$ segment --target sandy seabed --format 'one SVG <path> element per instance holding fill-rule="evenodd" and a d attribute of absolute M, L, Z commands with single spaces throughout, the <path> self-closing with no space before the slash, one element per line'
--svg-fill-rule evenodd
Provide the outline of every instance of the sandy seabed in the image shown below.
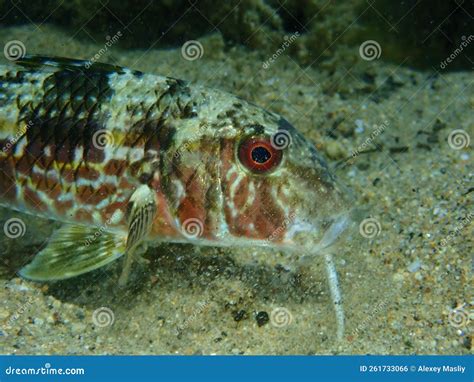
<path fill-rule="evenodd" d="M 470 138 L 474 137 L 474 89 L 472 72 L 420 71 L 378 60 L 361 60 L 357 46 L 336 56 L 333 69 L 303 68 L 283 54 L 264 67 L 269 58 L 241 48 L 226 49 L 217 34 L 201 40 L 204 56 L 194 61 L 183 60 L 180 49 L 139 51 L 123 51 L 113 46 L 100 60 L 148 72 L 180 78 L 229 91 L 284 116 L 323 152 L 342 183 L 349 187 L 368 218 L 375 219 L 377 231 L 371 238 L 361 236 L 357 229 L 341 243 L 335 255 L 346 311 L 346 332 L 343 341 L 336 341 L 336 326 L 322 259 L 316 257 L 312 264 L 303 263 L 282 253 L 243 249 L 196 248 L 190 245 L 165 245 L 148 251 L 149 266 L 135 271 L 130 289 L 117 291 L 120 262 L 81 277 L 52 284 L 37 284 L 17 278 L 14 271 L 35 253 L 57 225 L 1 209 L 0 224 L 13 216 L 27 220 L 26 234 L 18 241 L 0 235 L 0 255 L 4 269 L 0 281 L 0 353 L 32 354 L 469 354 L 472 350 L 472 268 L 473 264 L 472 185 L 472 145 L 459 149 L 448 139 L 454 130 L 464 130 Z M 104 46 L 79 42 L 44 24 L 41 34 L 29 26 L 1 29 L 0 41 L 22 40 L 30 53 L 89 59 Z M 284 308 L 288 319 L 285 325 L 276 325 L 270 318 L 277 308 Z"/>

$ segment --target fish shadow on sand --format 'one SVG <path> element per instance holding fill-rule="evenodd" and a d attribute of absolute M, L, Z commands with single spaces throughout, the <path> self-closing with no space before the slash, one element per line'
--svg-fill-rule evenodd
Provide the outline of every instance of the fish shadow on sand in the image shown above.
<path fill-rule="evenodd" d="M 87 306 L 95 307 L 99 305 L 110 306 L 126 305 L 131 310 L 140 298 L 149 294 L 181 291 L 185 294 L 203 295 L 208 292 L 217 299 L 225 298 L 225 292 L 221 293 L 219 289 L 227 284 L 237 282 L 243 289 L 252 291 L 253 300 L 258 303 L 286 304 L 290 301 L 297 303 L 309 302 L 324 303 L 328 300 L 326 283 L 324 272 L 316 276 L 305 267 L 289 270 L 280 265 L 272 266 L 260 263 L 239 263 L 229 249 L 209 248 L 198 250 L 191 245 L 181 245 L 167 244 L 160 247 L 148 250 L 144 257 L 149 263 L 136 264 L 128 284 L 125 288 L 118 288 L 118 280 L 122 267 L 122 260 L 117 261 L 109 266 L 72 279 L 52 283 L 47 293 L 62 301 Z"/>
<path fill-rule="evenodd" d="M 265 304 L 270 303 L 284 305 L 289 303 L 314 303 L 327 304 L 329 299 L 324 272 L 315 272 L 314 268 L 310 269 L 306 266 L 296 267 L 290 270 L 279 264 L 269 265 L 262 261 L 238 262 L 238 254 L 233 253 L 231 249 L 213 248 L 201 248 L 190 245 L 166 244 L 159 247 L 149 249 L 144 256 L 145 262 L 135 264 L 128 285 L 122 289 L 117 285 L 122 267 L 122 258 L 102 268 L 74 278 L 47 283 L 48 288 L 45 294 L 50 295 L 61 301 L 81 306 L 93 308 L 99 306 L 118 307 L 129 310 L 133 309 L 139 299 L 147 299 L 147 295 L 159 293 L 177 292 L 182 291 L 183 295 L 192 293 L 198 296 L 207 293 L 219 300 L 226 299 L 225 286 L 231 284 L 251 292 L 252 300 L 256 304 Z M 1 277 L 5 279 L 13 278 L 18 270 L 29 261 L 42 246 L 42 240 L 34 244 L 28 244 L 21 249 L 22 256 L 20 261 L 17 250 L 2 254 L 2 264 L 8 264 L 8 269 Z M 38 283 L 39 287 L 46 283 Z"/>

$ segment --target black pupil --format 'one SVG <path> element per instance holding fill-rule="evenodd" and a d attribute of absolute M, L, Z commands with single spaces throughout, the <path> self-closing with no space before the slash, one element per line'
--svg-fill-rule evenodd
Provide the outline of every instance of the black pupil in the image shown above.
<path fill-rule="evenodd" d="M 271 157 L 271 154 L 265 147 L 259 146 L 255 148 L 251 151 L 252 160 L 257 163 L 262 164 L 266 163 Z"/>

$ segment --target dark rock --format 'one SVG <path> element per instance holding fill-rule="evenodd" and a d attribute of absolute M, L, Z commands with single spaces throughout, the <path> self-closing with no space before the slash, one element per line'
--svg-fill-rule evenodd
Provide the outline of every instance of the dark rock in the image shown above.
<path fill-rule="evenodd" d="M 268 323 L 269 321 L 269 317 L 268 313 L 264 311 L 261 311 L 256 314 L 255 318 L 259 327 L 260 327 Z"/>
<path fill-rule="evenodd" d="M 233 311 L 232 315 L 235 321 L 238 322 L 240 321 L 248 318 L 248 315 L 246 311 L 244 310 Z"/>

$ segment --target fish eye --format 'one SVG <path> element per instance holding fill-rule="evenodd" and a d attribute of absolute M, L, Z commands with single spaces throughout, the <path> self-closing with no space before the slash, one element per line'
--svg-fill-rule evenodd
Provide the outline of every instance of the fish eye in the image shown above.
<path fill-rule="evenodd" d="M 246 168 L 254 173 L 261 174 L 269 172 L 277 167 L 281 163 L 282 157 L 282 151 L 273 147 L 269 138 L 253 137 L 243 140 L 239 146 L 238 155 L 240 161 Z"/>

